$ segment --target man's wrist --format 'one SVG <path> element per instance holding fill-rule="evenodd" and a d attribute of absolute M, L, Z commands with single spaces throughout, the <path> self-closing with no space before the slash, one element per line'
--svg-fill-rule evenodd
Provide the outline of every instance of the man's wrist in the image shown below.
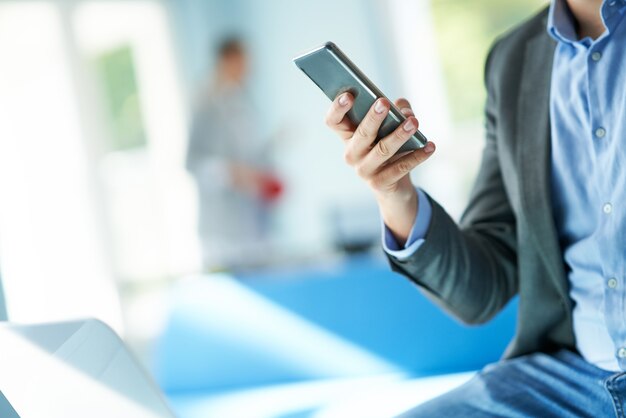
<path fill-rule="evenodd" d="M 401 187 L 397 187 L 392 190 L 388 191 L 375 191 L 375 197 L 379 205 L 403 205 L 411 202 L 416 196 L 416 191 L 413 185 L 409 182 L 408 184 Z"/>
<path fill-rule="evenodd" d="M 376 197 L 383 221 L 400 245 L 404 245 L 408 238 L 414 223 L 418 210 L 418 196 L 416 190 L 411 186 L 410 190 L 390 194 L 378 195 Z"/>

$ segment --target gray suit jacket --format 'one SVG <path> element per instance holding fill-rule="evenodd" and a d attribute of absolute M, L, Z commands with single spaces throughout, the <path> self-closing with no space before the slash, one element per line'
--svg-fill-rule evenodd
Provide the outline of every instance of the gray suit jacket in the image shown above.
<path fill-rule="evenodd" d="M 458 226 L 432 198 L 432 220 L 424 243 L 413 256 L 403 262 L 390 256 L 391 268 L 409 277 L 434 300 L 465 323 L 483 323 L 498 313 L 515 294 L 519 294 L 519 311 L 516 335 L 505 353 L 506 358 L 538 351 L 550 351 L 560 348 L 575 349 L 571 315 L 572 303 L 569 297 L 565 268 L 551 209 L 550 168 L 549 92 L 555 43 L 546 33 L 547 9 L 499 39 L 494 45 L 487 59 L 485 78 L 488 95 L 485 112 L 487 137 L 480 170 L 468 206 Z"/>

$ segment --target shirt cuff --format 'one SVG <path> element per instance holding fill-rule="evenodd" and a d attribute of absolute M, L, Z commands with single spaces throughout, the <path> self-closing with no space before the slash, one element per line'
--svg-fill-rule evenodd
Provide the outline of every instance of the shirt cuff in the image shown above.
<path fill-rule="evenodd" d="M 418 198 L 418 209 L 414 223 L 406 243 L 402 249 L 392 234 L 383 221 L 383 248 L 386 253 L 400 260 L 406 259 L 413 255 L 425 241 L 425 237 L 429 227 L 432 215 L 432 207 L 430 202 L 425 193 L 419 188 L 417 188 Z"/>

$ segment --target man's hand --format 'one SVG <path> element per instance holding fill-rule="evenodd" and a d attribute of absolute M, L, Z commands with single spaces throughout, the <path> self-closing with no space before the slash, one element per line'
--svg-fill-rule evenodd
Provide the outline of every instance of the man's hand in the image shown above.
<path fill-rule="evenodd" d="M 376 143 L 374 143 L 381 124 L 389 112 L 390 104 L 386 99 L 378 99 L 360 124 L 356 126 L 350 121 L 346 114 L 352 106 L 354 99 L 350 93 L 343 93 L 334 100 L 326 116 L 326 124 L 343 139 L 345 147 L 344 157 L 347 164 L 354 168 L 357 173 L 372 189 L 379 205 L 384 222 L 401 245 L 405 243 L 412 227 L 417 213 L 417 194 L 411 182 L 409 174 L 411 170 L 427 159 L 436 149 L 431 141 L 424 148 L 395 157 L 396 151 L 417 131 L 419 124 L 412 111 L 409 102 L 404 99 L 397 100 L 396 104 L 407 118 L 396 130 Z"/>

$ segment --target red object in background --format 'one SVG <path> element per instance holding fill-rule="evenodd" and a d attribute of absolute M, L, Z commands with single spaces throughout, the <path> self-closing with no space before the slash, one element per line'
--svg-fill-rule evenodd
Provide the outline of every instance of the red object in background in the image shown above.
<path fill-rule="evenodd" d="M 272 203 L 278 200 L 283 194 L 284 188 L 282 181 L 275 176 L 271 174 L 267 174 L 262 177 L 260 187 L 260 191 L 261 197 L 265 202 Z"/>

